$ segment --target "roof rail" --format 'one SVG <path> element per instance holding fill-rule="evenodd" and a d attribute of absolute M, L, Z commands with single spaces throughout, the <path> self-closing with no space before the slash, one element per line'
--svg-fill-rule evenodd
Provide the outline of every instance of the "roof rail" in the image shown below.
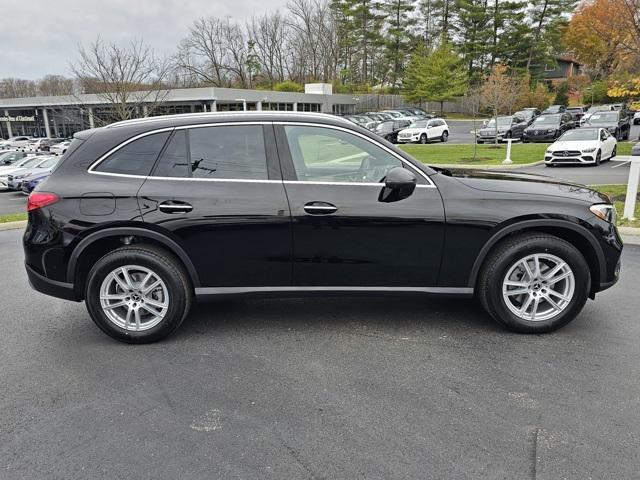
<path fill-rule="evenodd" d="M 158 122 L 169 119 L 182 119 L 202 118 L 204 119 L 213 117 L 234 116 L 280 116 L 285 115 L 289 116 L 310 117 L 324 117 L 334 119 L 341 119 L 341 117 L 325 113 L 311 112 L 296 112 L 274 111 L 238 111 L 234 112 L 209 112 L 181 114 L 165 115 L 133 119 L 116 122 L 105 126 L 106 129 L 113 128 L 117 128 L 123 126 Z"/>

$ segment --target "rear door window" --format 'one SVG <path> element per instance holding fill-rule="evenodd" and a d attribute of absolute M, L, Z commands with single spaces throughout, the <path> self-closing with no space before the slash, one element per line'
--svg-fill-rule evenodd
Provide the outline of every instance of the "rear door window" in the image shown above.
<path fill-rule="evenodd" d="M 175 131 L 163 153 L 153 174 L 154 176 L 163 177 L 190 177 L 190 165 L 187 147 L 187 134 L 185 129 Z"/>
<path fill-rule="evenodd" d="M 267 160 L 262 125 L 236 125 L 234 126 L 220 126 L 193 128 L 189 130 L 189 145 L 191 165 L 191 176 L 195 178 L 226 179 L 268 179 Z"/>
<path fill-rule="evenodd" d="M 130 175 L 139 175 L 144 176 L 148 175 L 151 171 L 171 132 L 160 132 L 153 134 L 144 136 L 125 145 L 112 154 L 95 167 L 95 171 L 108 173 Z"/>

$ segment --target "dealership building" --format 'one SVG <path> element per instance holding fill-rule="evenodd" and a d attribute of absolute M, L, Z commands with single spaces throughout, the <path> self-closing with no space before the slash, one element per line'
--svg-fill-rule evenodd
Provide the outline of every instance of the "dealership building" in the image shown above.
<path fill-rule="evenodd" d="M 359 99 L 352 95 L 332 94 L 331 84 L 307 84 L 303 93 L 209 87 L 199 88 L 173 89 L 161 92 L 161 103 L 154 102 L 152 107 L 143 104 L 139 105 L 139 116 L 161 115 L 187 113 L 226 111 L 294 111 L 319 112 L 339 114 L 354 113 Z M 22 135 L 56 137 L 69 137 L 78 131 L 104 124 L 110 116 L 110 104 L 102 94 L 84 94 L 76 96 L 57 96 L 14 98 L 0 98 L 0 138 Z"/>

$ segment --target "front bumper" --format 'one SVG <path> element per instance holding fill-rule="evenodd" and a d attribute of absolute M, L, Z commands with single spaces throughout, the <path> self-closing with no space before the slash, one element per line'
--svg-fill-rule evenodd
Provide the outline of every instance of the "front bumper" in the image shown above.
<path fill-rule="evenodd" d="M 29 282 L 33 289 L 47 295 L 73 301 L 80 301 L 76 296 L 73 284 L 52 280 L 38 273 L 32 268 L 26 264 L 25 265 Z"/>
<path fill-rule="evenodd" d="M 420 140 L 420 135 L 418 134 L 414 134 L 416 135 L 412 135 L 409 137 L 404 137 L 398 136 L 397 138 L 397 142 L 400 143 L 416 143 Z"/>
<path fill-rule="evenodd" d="M 11 190 L 20 190 L 22 185 L 22 180 L 14 179 L 13 180 L 9 180 L 7 183 L 7 188 Z"/>
<path fill-rule="evenodd" d="M 548 154 L 545 155 L 545 163 L 548 164 L 558 165 L 563 164 L 571 164 L 576 165 L 581 164 L 588 165 L 595 164 L 596 161 L 593 153 L 585 153 L 585 154 L 565 156 L 550 155 Z"/>
<path fill-rule="evenodd" d="M 545 133 L 533 134 L 524 132 L 523 136 L 523 140 L 531 142 L 547 142 L 554 141 L 557 136 L 556 132 L 550 133 Z"/>

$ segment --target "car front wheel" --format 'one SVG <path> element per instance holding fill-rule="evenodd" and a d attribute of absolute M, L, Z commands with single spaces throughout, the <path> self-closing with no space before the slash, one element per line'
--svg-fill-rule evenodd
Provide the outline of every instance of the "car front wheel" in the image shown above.
<path fill-rule="evenodd" d="M 192 291 L 188 276 L 181 264 L 171 254 L 153 246 L 143 245 L 136 245 L 119 248 L 109 253 L 96 262 L 89 274 L 86 287 L 86 306 L 93 320 L 100 329 L 113 338 L 128 343 L 147 343 L 157 341 L 169 335 L 178 328 L 188 313 L 192 302 Z"/>
<path fill-rule="evenodd" d="M 419 142 L 421 144 L 426 144 L 428 140 L 426 134 L 422 134 L 420 137 Z"/>
<path fill-rule="evenodd" d="M 591 285 L 591 279 L 588 266 L 582 254 L 571 244 L 557 237 L 541 233 L 530 233 L 515 236 L 503 242 L 494 250 L 483 267 L 477 289 L 477 294 L 484 307 L 497 322 L 511 330 L 523 333 L 541 333 L 554 331 L 568 324 L 579 314 L 587 300 Z"/>
<path fill-rule="evenodd" d="M 447 131 L 446 130 L 442 132 L 441 138 L 441 142 L 445 143 L 446 142 L 448 141 L 448 137 L 449 135 Z"/>

